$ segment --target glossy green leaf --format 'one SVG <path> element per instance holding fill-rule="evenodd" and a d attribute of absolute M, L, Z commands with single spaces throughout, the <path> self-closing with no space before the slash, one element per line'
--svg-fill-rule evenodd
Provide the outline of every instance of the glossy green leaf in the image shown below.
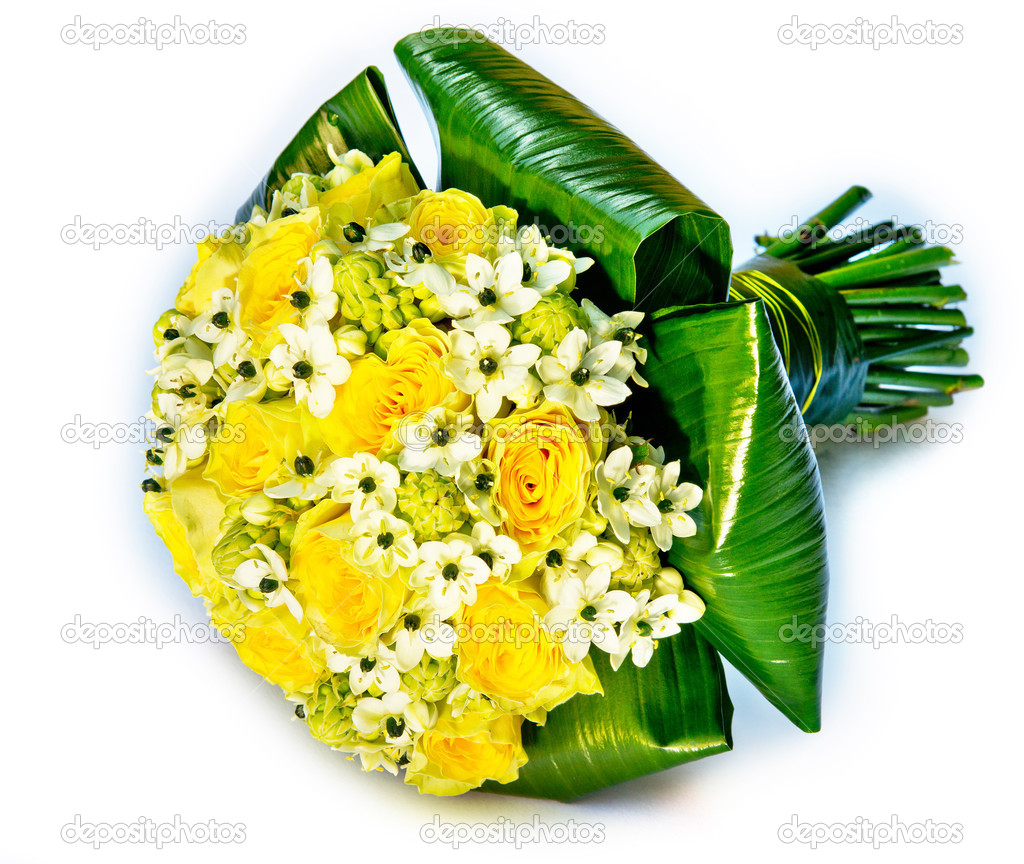
<path fill-rule="evenodd" d="M 698 626 L 725 657 L 802 730 L 819 730 L 823 648 L 800 636 L 826 621 L 827 567 L 823 502 L 817 465 L 761 301 L 670 309 L 657 313 L 651 326 L 649 354 L 644 373 L 652 387 L 636 397 L 635 428 L 664 445 L 667 457 L 683 459 L 683 474 L 705 490 L 701 505 L 693 512 L 698 529 L 694 537 L 676 541 L 669 557 L 708 606 Z"/>
<path fill-rule="evenodd" d="M 762 254 L 749 261 L 733 274 L 731 294 L 734 298 L 760 296 L 743 284 L 745 274 L 758 274 L 770 280 L 766 305 L 774 336 L 780 348 L 790 383 L 807 424 L 839 422 L 857 405 L 863 395 L 868 367 L 866 353 L 848 306 L 836 289 L 805 273 L 793 262 Z"/>
<path fill-rule="evenodd" d="M 629 660 L 613 673 L 605 654 L 594 648 L 591 652 L 605 695 L 578 696 L 551 712 L 544 727 L 526 723 L 523 732 L 529 759 L 516 782 L 506 785 L 487 783 L 485 791 L 569 801 L 608 786 L 730 749 L 732 708 L 719 655 L 693 626 L 685 626 L 680 634 L 662 642 L 647 667 L 639 670 Z"/>
<path fill-rule="evenodd" d="M 269 208 L 273 192 L 281 188 L 290 175 L 296 172 L 322 174 L 334 167 L 328 155 L 328 143 L 339 153 L 351 148 L 360 149 L 375 161 L 390 152 L 398 152 L 409 166 L 415 180 L 422 189 L 424 184 L 409 154 L 400 130 L 380 71 L 371 65 L 345 87 L 319 107 L 280 154 L 267 174 L 246 202 L 236 213 L 236 221 L 246 221 L 256 205 Z"/>
<path fill-rule="evenodd" d="M 560 87 L 499 46 L 470 31 L 442 28 L 414 33 L 397 43 L 396 54 L 434 122 L 441 159 L 441 187 L 454 186 L 477 194 L 487 205 L 506 204 L 548 230 L 556 244 L 586 249 L 599 264 L 622 304 L 650 310 L 667 305 L 713 302 L 726 299 L 732 252 L 728 228 L 724 220 L 627 138 Z M 597 290 L 595 277 L 588 275 L 590 296 Z"/>

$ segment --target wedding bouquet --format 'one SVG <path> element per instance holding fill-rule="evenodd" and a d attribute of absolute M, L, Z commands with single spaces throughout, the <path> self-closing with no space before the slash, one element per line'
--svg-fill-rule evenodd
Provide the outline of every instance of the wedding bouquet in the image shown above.
<path fill-rule="evenodd" d="M 820 482 L 807 437 L 779 433 L 803 425 L 801 408 L 868 398 L 863 374 L 832 400 L 832 382 L 849 366 L 828 337 L 850 324 L 834 307 L 801 329 L 802 303 L 771 303 L 785 285 L 817 285 L 814 266 L 775 280 L 768 258 L 730 280 L 728 231 L 723 220 L 622 136 L 550 82 L 496 46 L 432 31 L 407 37 L 396 49 L 411 78 L 447 125 L 441 132 L 443 192 L 426 190 L 401 138 L 379 73 L 371 67 L 319 109 L 285 149 L 226 235 L 206 238 L 174 304 L 153 328 L 157 359 L 144 507 L 180 573 L 250 668 L 281 688 L 312 735 L 372 769 L 400 772 L 423 793 L 458 794 L 474 788 L 570 800 L 595 789 L 731 748 L 731 708 L 719 654 L 729 660 L 802 730 L 820 728 L 821 645 L 780 638 L 784 625 L 825 623 L 827 568 Z M 812 258 L 826 250 L 803 243 L 785 251 Z"/>

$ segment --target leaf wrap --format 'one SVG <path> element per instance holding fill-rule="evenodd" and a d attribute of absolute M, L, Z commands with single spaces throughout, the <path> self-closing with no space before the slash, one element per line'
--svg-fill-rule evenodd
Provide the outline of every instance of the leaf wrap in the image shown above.
<path fill-rule="evenodd" d="M 807 424 L 840 422 L 860 401 L 864 391 L 868 369 L 864 347 L 848 306 L 836 289 L 802 271 L 794 263 L 766 255 L 760 255 L 745 263 L 732 277 L 731 296 L 735 298 L 759 298 L 764 300 L 775 339 L 779 346 L 790 383 Z"/>
<path fill-rule="evenodd" d="M 381 73 L 375 66 L 369 66 L 331 99 L 323 103 L 302 127 L 277 158 L 264 178 L 236 214 L 236 222 L 247 221 L 256 205 L 269 209 L 274 190 L 279 190 L 292 173 L 322 174 L 334 167 L 327 150 L 329 143 L 339 154 L 354 147 L 363 151 L 375 162 L 390 152 L 398 152 L 408 165 L 417 184 L 422 188 L 424 184 L 412 160 L 400 131 Z"/>
<path fill-rule="evenodd" d="M 724 220 L 627 138 L 574 97 L 516 57 L 479 34 L 448 28 L 439 28 L 406 36 L 395 48 L 399 60 L 434 123 L 441 158 L 440 187 L 456 186 L 476 194 L 487 205 L 506 204 L 549 230 L 576 228 L 576 237 L 552 237 L 556 244 L 585 248 L 600 265 L 606 279 L 622 303 L 649 311 L 664 305 L 714 302 L 726 299 L 732 251 L 728 228 Z"/>

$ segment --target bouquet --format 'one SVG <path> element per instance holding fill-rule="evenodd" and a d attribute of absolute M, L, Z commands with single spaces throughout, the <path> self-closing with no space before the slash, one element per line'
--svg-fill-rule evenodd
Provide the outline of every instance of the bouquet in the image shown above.
<path fill-rule="evenodd" d="M 885 267 L 835 285 L 820 274 L 857 268 L 812 229 L 794 245 L 766 237 L 766 253 L 730 280 L 725 222 L 623 137 L 557 87 L 489 42 L 461 43 L 443 30 L 403 39 L 398 54 L 427 101 L 445 99 L 441 191 L 425 189 L 398 131 L 379 73 L 371 67 L 320 108 L 287 147 L 225 236 L 206 238 L 173 306 L 154 328 L 157 361 L 144 507 L 184 579 L 249 667 L 280 688 L 312 735 L 370 769 L 399 773 L 422 792 L 449 796 L 475 788 L 569 800 L 600 787 L 731 748 L 731 712 L 719 653 L 727 658 L 802 729 L 820 728 L 821 645 L 780 639 L 782 625 L 824 623 L 827 579 L 821 486 L 807 437 L 778 434 L 812 416 L 844 417 L 860 404 L 897 408 L 925 383 L 944 392 L 977 382 L 905 370 L 922 362 L 957 364 L 961 355 L 925 353 L 963 339 L 965 327 L 922 334 L 908 304 L 957 299 L 927 278 L 902 294 L 887 334 L 867 330 L 869 318 L 891 297 L 871 288 Z M 573 224 L 602 227 L 602 233 L 574 243 L 556 242 L 550 227 Z M 459 137 L 473 125 L 475 147 Z"/>

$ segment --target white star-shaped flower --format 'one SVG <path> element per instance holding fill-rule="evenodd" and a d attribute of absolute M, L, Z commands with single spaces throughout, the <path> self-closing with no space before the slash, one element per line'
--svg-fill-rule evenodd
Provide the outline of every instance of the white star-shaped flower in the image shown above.
<path fill-rule="evenodd" d="M 224 580 L 231 587 L 235 588 L 241 601 L 250 611 L 257 612 L 263 607 L 275 607 L 284 604 L 298 622 L 302 622 L 303 611 L 297 600 L 286 585 L 289 578 L 286 566 L 280 554 L 263 544 L 255 543 L 253 547 L 259 551 L 261 558 L 254 558 L 244 561 L 236 568 L 232 577 Z M 262 603 L 251 596 L 250 591 L 261 593 Z"/>
<path fill-rule="evenodd" d="M 441 616 L 446 619 L 456 612 L 462 603 L 470 605 L 476 601 L 476 587 L 490 577 L 490 569 L 482 559 L 474 553 L 473 545 L 468 540 L 453 534 L 447 541 L 427 541 L 420 546 L 419 555 L 422 563 L 413 570 L 408 582 L 412 588 L 427 588 L 427 597 Z"/>
<path fill-rule="evenodd" d="M 676 460 L 662 467 L 661 471 L 655 475 L 648 489 L 649 496 L 657 508 L 661 518 L 657 524 L 651 527 L 652 536 L 661 551 L 667 551 L 672 547 L 673 537 L 688 537 L 696 534 L 696 525 L 687 512 L 700 504 L 703 493 L 701 488 L 691 483 L 683 483 L 677 485 L 680 471 L 680 461 Z"/>
<path fill-rule="evenodd" d="M 377 510 L 391 513 L 397 502 L 396 488 L 401 484 L 400 472 L 390 462 L 382 462 L 372 455 L 358 452 L 355 456 L 334 459 L 326 469 L 324 479 L 331 487 L 331 498 L 337 502 L 350 504 L 351 518 L 358 519 L 366 512 Z"/>
<path fill-rule="evenodd" d="M 335 399 L 335 387 L 348 379 L 351 369 L 349 362 L 338 354 L 336 344 L 328 326 L 323 323 L 312 323 L 307 330 L 292 323 L 280 324 L 280 331 L 286 342 L 273 347 L 269 359 L 294 386 L 296 403 L 305 403 L 314 417 L 324 418 L 331 412 Z"/>
<path fill-rule="evenodd" d="M 607 519 L 616 537 L 623 543 L 629 542 L 629 526 L 652 527 L 660 523 L 661 515 L 657 507 L 647 494 L 655 475 L 653 466 L 641 464 L 631 469 L 633 454 L 629 447 L 621 447 L 608 455 L 595 469 L 598 488 L 598 510 Z"/>
<path fill-rule="evenodd" d="M 499 324 L 486 323 L 478 326 L 472 333 L 456 330 L 451 333 L 452 352 L 444 362 L 445 372 L 462 392 L 475 396 L 476 409 L 480 420 L 486 422 L 497 415 L 505 397 L 526 385 L 531 369 L 540 357 L 541 347 L 530 344 L 511 345 L 511 335 L 507 329 Z"/>
<path fill-rule="evenodd" d="M 384 511 L 372 511 L 363 515 L 353 526 L 353 555 L 357 564 L 374 569 L 386 576 L 392 575 L 401 567 L 412 567 L 419 559 L 417 548 L 410 524 Z"/>
<path fill-rule="evenodd" d="M 585 579 L 577 576 L 566 577 L 557 584 L 555 597 L 556 605 L 544 616 L 545 627 L 559 637 L 566 657 L 572 662 L 579 662 L 586 656 L 592 643 L 609 654 L 615 654 L 620 647 L 613 625 L 628 619 L 635 609 L 635 601 L 629 593 L 621 590 L 609 591 L 612 569 L 606 563 L 591 570 Z"/>
<path fill-rule="evenodd" d="M 575 327 L 560 343 L 554 354 L 542 357 L 536 366 L 544 385 L 543 391 L 546 398 L 568 406 L 580 420 L 594 421 L 600 418 L 598 406 L 605 407 L 622 403 L 630 394 L 628 385 L 608 374 L 621 353 L 621 343 L 613 340 L 590 348 L 586 332 Z"/>
<path fill-rule="evenodd" d="M 394 438 L 403 448 L 398 457 L 398 464 L 403 471 L 421 473 L 432 469 L 444 476 L 455 477 L 461 464 L 474 460 L 482 451 L 482 442 L 479 436 L 470 431 L 473 422 L 470 417 L 438 407 L 405 421 L 395 429 Z"/>

